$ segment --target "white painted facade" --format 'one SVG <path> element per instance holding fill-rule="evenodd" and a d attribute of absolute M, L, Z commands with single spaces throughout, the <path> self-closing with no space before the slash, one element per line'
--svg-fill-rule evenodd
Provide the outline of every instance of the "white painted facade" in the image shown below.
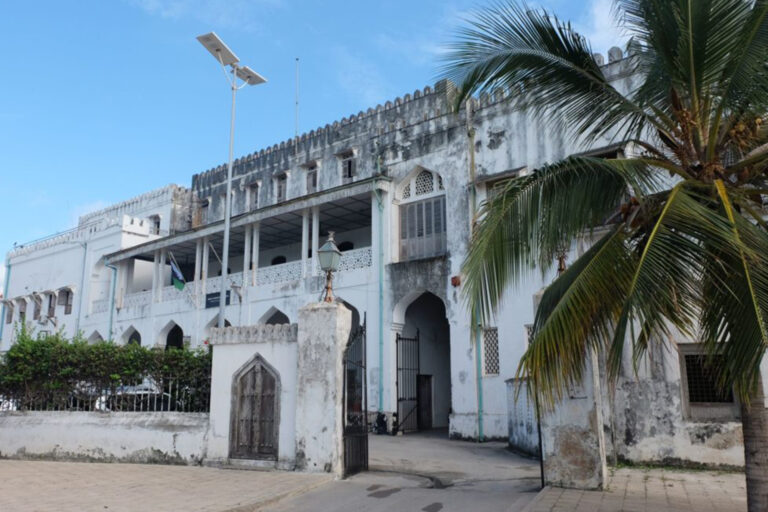
<path fill-rule="evenodd" d="M 527 344 L 527 325 L 533 322 L 532 296 L 553 278 L 536 273 L 508 292 L 495 326 L 498 330 L 498 373 L 486 373 L 481 334 L 470 317 L 461 295 L 461 266 L 467 252 L 473 215 L 494 181 L 573 154 L 615 147 L 609 138 L 588 147 L 571 140 L 559 125 L 546 123 L 507 101 L 512 92 L 504 91 L 474 101 L 470 117 L 465 108 L 453 113 L 451 84 L 440 83 L 236 160 L 234 165 L 232 237 L 227 288 L 232 296 L 225 315 L 230 325 L 245 326 L 268 321 L 278 311 L 296 323 L 300 308 L 319 299 L 324 282 L 316 261 L 317 248 L 324 242 L 327 231 L 336 231 L 336 242 L 350 245 L 334 278 L 334 292 L 367 320 L 368 409 L 391 417 L 397 410 L 397 335 L 412 336 L 418 328 L 423 340 L 420 373 L 432 375 L 432 426 L 448 426 L 452 436 L 466 438 L 508 438 L 507 379 L 512 378 Z M 8 350 L 20 319 L 16 302 L 63 289 L 74 291 L 74 306 L 69 316 L 56 309 L 56 324 L 35 321 L 30 324 L 35 331 L 61 329 L 70 336 L 79 331 L 88 339 L 109 338 L 121 344 L 139 332 L 142 345 L 165 346 L 181 327 L 183 343 L 193 347 L 205 345 L 216 322 L 222 234 L 226 166 L 194 175 L 190 189 L 173 186 L 86 216 L 75 231 L 10 251 L 0 350 Z M 619 90 L 628 91 L 640 81 L 616 54 L 603 69 Z M 177 261 L 187 282 L 183 292 L 171 286 L 170 261 Z M 317 172 L 317 191 L 308 191 L 307 173 Z M 410 209 L 419 225 L 410 232 L 408 205 L 427 205 Z M 287 356 L 265 350 L 272 366 Z M 286 183 L 286 198 L 278 198 L 280 184 Z M 418 307 L 427 292 L 435 299 Z M 7 310 L 12 307 L 11 323 L 5 323 Z M 349 158 L 354 162 L 350 178 L 347 174 Z M 25 313 L 28 323 L 32 317 L 31 304 Z M 283 403 L 283 415 L 293 406 Z"/>

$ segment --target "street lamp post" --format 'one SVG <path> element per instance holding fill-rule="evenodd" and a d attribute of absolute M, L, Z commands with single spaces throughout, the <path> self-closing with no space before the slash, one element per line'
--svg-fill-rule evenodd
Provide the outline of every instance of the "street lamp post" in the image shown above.
<path fill-rule="evenodd" d="M 223 328 L 225 324 L 225 311 L 227 287 L 226 282 L 228 271 L 231 208 L 234 139 L 236 91 L 248 85 L 258 85 L 266 82 L 266 79 L 247 66 L 240 66 L 238 58 L 214 32 L 211 32 L 197 37 L 198 41 L 211 53 L 221 65 L 229 82 L 232 94 L 230 133 L 224 217 L 224 233 L 222 257 L 221 282 L 219 301 L 218 327 Z M 231 79 L 227 73 L 226 66 L 231 68 Z M 244 82 L 240 85 L 236 82 L 239 77 Z"/>
<path fill-rule="evenodd" d="M 341 252 L 336 245 L 334 239 L 334 232 L 330 231 L 326 242 L 318 250 L 318 258 L 321 269 L 326 272 L 326 285 L 324 302 L 333 302 L 332 284 L 333 272 L 337 270 L 340 262 Z"/>

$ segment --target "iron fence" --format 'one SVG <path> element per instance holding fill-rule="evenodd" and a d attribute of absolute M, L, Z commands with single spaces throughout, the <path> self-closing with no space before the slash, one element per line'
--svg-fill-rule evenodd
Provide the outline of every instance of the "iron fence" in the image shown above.
<path fill-rule="evenodd" d="M 210 412 L 210 375 L 198 379 L 144 376 L 130 379 L 111 379 L 101 382 L 74 382 L 67 386 L 59 386 L 55 388 L 45 386 L 35 387 L 21 385 L 14 389 L 7 389 L 0 391 L 0 412 L 19 411 L 84 411 L 107 412 L 176 412 L 189 413 Z"/>

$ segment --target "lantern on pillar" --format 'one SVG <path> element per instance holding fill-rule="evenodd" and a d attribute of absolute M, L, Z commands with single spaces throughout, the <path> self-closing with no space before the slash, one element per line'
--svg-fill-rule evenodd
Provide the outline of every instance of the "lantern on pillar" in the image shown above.
<path fill-rule="evenodd" d="M 333 273 L 338 269 L 341 253 L 334 241 L 334 232 L 328 232 L 328 239 L 318 250 L 318 258 L 321 269 L 326 273 L 326 285 L 324 302 L 333 302 L 332 283 Z"/>

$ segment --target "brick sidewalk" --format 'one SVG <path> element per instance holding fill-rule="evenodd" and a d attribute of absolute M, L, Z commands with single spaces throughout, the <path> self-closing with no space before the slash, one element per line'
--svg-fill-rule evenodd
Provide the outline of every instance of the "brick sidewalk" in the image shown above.
<path fill-rule="evenodd" d="M 271 472 L 219 469 L 206 467 L 25 461 L 0 460 L 0 511 L 5 512 L 178 512 L 222 512 L 234 510 L 242 512 L 311 490 L 332 480 L 329 475 L 316 475 L 288 472 Z"/>
<path fill-rule="evenodd" d="M 735 473 L 701 472 L 688 472 L 658 469 L 621 469 L 613 471 L 608 489 L 604 492 L 594 491 L 583 491 L 547 487 L 523 510 L 527 512 L 709 512 L 746 512 L 746 495 L 744 475 Z"/>

